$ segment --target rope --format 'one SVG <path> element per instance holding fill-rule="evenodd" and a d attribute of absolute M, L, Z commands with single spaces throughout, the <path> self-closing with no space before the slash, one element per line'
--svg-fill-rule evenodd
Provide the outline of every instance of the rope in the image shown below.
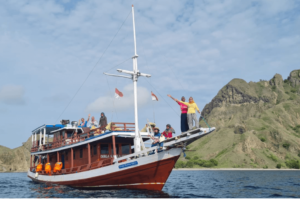
<path fill-rule="evenodd" d="M 209 128 L 211 128 L 202 115 L 201 116 L 201 117 Z"/>
<path fill-rule="evenodd" d="M 81 85 L 72 98 L 63 111 L 56 120 L 57 122 L 58 120 L 62 115 L 71 103 L 80 90 L 87 80 L 92 73 L 95 68 L 102 58 L 103 56 L 104 55 L 111 44 L 122 27 L 130 14 L 131 14 L 131 11 L 130 11 L 120 27 L 106 48 L 103 52 L 102 54 L 90 72 Z"/>
<path fill-rule="evenodd" d="M 109 90 L 109 93 L 113 101 L 113 106 L 118 120 L 118 117 L 116 109 L 114 103 L 114 99 L 112 95 L 111 94 L 110 86 L 108 80 L 107 76 L 105 76 L 106 78 Z M 113 113 L 112 112 L 111 123 L 113 118 Z"/>
<path fill-rule="evenodd" d="M 110 71 L 110 70 L 115 68 L 115 67 L 119 66 L 124 63 L 128 61 L 128 60 L 132 60 L 132 58 L 130 58 L 122 62 L 111 68 L 104 72 L 106 72 Z"/>

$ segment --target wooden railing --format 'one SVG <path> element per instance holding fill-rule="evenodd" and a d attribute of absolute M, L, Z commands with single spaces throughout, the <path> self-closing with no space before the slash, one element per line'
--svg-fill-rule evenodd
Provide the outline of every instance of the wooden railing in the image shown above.
<path fill-rule="evenodd" d="M 112 131 L 135 131 L 135 123 L 124 123 L 116 122 L 112 122 L 111 127 Z"/>
<path fill-rule="evenodd" d="M 40 150 L 44 151 L 47 150 L 55 149 L 64 146 L 69 145 L 83 141 L 87 138 L 89 138 L 96 135 L 101 134 L 102 131 L 105 131 L 105 127 L 99 127 L 99 128 L 91 130 L 88 128 L 81 128 L 85 131 L 83 133 L 74 135 L 74 136 L 62 139 L 60 141 L 52 142 L 48 142 L 47 144 L 39 146 L 38 141 L 36 141 L 33 143 L 33 147 L 31 148 L 31 152 L 36 152 Z M 114 131 L 134 131 L 135 128 L 134 123 L 126 123 L 112 122 L 111 126 L 111 130 Z"/>
<path fill-rule="evenodd" d="M 62 169 L 61 171 L 57 172 L 53 172 L 53 170 L 52 169 L 50 174 L 45 173 L 45 170 L 43 170 L 38 174 L 45 175 L 57 175 L 68 174 L 81 172 L 86 171 L 103 167 L 108 166 L 113 164 L 113 162 L 114 158 L 106 158 L 108 159 L 103 159 L 99 161 L 94 162 L 90 164 L 80 165 L 82 166 L 77 166 L 72 168 Z M 30 171 L 33 172 L 33 170 L 37 167 L 30 167 Z"/>

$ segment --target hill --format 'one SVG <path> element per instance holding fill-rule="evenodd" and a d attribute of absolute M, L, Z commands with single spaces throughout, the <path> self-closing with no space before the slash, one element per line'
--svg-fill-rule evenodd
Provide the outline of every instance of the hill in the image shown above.
<path fill-rule="evenodd" d="M 0 172 L 23 172 L 27 171 L 30 165 L 30 156 L 31 140 L 31 136 L 27 141 L 22 144 L 23 145 L 14 149 L 11 149 L 0 145 Z M 36 137 L 39 138 L 39 135 Z"/>
<path fill-rule="evenodd" d="M 300 70 L 293 70 L 287 79 L 283 80 L 281 75 L 277 74 L 269 81 L 262 80 L 258 82 L 247 82 L 241 79 L 233 79 L 219 91 L 217 95 L 203 109 L 202 113 L 209 125 L 216 127 L 216 131 L 209 135 L 195 142 L 188 146 L 187 159 L 181 157 L 175 167 L 192 167 L 196 168 L 203 167 L 203 162 L 206 162 L 208 167 L 223 168 L 274 168 L 279 164 L 284 168 L 299 168 L 300 144 Z M 207 163 L 210 159 L 217 164 L 217 166 Z M 200 121 L 200 126 L 206 126 L 205 121 Z"/>

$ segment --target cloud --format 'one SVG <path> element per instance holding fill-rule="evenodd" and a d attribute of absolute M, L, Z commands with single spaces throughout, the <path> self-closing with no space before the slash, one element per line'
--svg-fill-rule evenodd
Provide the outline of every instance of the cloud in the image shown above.
<path fill-rule="evenodd" d="M 113 92 L 110 93 L 112 94 L 106 94 L 106 96 L 104 96 L 100 97 L 93 102 L 88 105 L 86 109 L 87 112 L 114 112 L 116 108 L 116 112 L 123 111 L 130 109 L 133 109 L 134 101 L 133 89 L 133 85 L 127 85 L 123 88 L 117 88 L 125 95 L 121 98 L 116 99 Z M 151 96 L 149 90 L 143 87 L 138 87 L 137 91 L 138 95 L 138 106 L 141 107 L 151 103 Z"/>
<path fill-rule="evenodd" d="M 24 94 L 25 92 L 23 87 L 22 86 L 14 85 L 6 85 L 8 86 L 3 86 L 0 90 L 0 102 L 1 102 L 8 105 L 23 105 L 25 102 L 24 98 Z"/>

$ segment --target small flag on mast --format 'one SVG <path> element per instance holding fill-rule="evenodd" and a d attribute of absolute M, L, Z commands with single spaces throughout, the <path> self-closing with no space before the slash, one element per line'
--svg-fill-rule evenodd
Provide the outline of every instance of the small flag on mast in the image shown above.
<path fill-rule="evenodd" d="M 156 95 L 151 91 L 151 96 L 153 101 L 158 101 L 158 99 Z"/>
<path fill-rule="evenodd" d="M 123 97 L 123 93 L 121 92 L 116 88 L 115 89 L 115 98 Z"/>

